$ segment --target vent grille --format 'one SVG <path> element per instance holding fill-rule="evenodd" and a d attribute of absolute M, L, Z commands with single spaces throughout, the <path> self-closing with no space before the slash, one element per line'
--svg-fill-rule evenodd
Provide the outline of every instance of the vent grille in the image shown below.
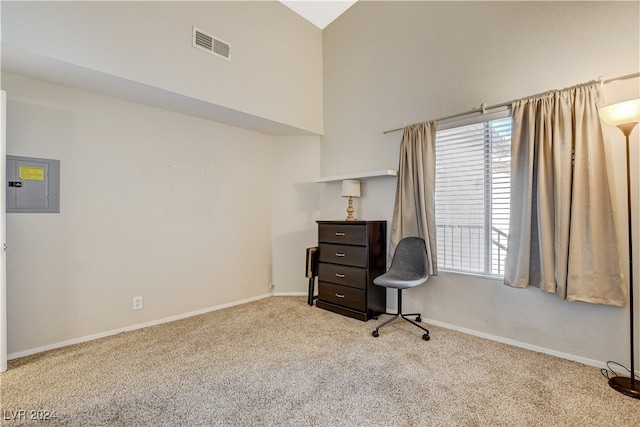
<path fill-rule="evenodd" d="M 213 38 L 208 35 L 196 30 L 195 33 L 195 40 L 194 42 L 196 46 L 208 51 L 212 51 L 213 39 Z"/>
<path fill-rule="evenodd" d="M 231 48 L 230 44 L 195 27 L 193 27 L 192 38 L 192 46 L 205 51 L 230 61 Z"/>
<path fill-rule="evenodd" d="M 221 41 L 217 39 L 213 39 L 213 52 L 224 57 L 225 58 L 229 59 L 230 57 L 230 47 L 228 44 Z"/>

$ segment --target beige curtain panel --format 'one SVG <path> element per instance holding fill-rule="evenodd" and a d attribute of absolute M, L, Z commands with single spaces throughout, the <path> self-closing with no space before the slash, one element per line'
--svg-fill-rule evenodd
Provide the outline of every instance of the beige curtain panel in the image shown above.
<path fill-rule="evenodd" d="M 400 148 L 399 167 L 395 205 L 392 220 L 389 253 L 390 260 L 399 241 L 405 237 L 420 237 L 424 239 L 426 244 L 430 275 L 437 275 L 436 242 L 435 211 L 434 201 L 435 193 L 435 143 L 436 121 L 405 126 Z"/>
<path fill-rule="evenodd" d="M 513 121 L 512 138 L 510 230 L 505 270 L 505 285 L 521 288 L 533 286 L 567 300 L 621 306 L 626 304 L 627 296 L 614 213 L 613 196 L 607 173 L 603 136 L 597 106 L 600 95 L 599 83 L 591 83 L 514 102 L 512 106 Z"/>

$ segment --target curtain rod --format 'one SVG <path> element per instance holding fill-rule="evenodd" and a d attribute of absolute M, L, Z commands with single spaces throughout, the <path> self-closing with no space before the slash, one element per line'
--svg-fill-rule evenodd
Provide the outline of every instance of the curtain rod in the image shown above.
<path fill-rule="evenodd" d="M 475 108 L 462 113 L 455 114 L 444 117 L 437 119 L 437 121 L 442 121 L 454 118 L 476 113 L 480 113 L 485 114 L 487 110 L 491 110 L 511 105 L 514 101 L 505 102 L 498 104 L 487 106 L 483 103 L 480 108 Z M 629 79 L 631 78 L 640 77 L 640 73 L 634 73 L 602 81 L 602 76 L 598 77 L 598 82 L 602 84 L 607 84 Z M 402 130 L 404 129 L 404 127 L 384 131 L 383 134 L 386 134 Z"/>

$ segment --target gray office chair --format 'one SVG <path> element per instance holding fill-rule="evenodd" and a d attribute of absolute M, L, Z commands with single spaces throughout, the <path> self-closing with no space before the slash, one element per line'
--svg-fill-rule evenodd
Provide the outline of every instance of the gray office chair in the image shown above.
<path fill-rule="evenodd" d="M 417 323 L 421 321 L 421 314 L 417 313 L 409 314 L 402 313 L 402 290 L 424 284 L 428 278 L 428 262 L 425 242 L 422 238 L 416 237 L 406 237 L 399 242 L 393 256 L 391 266 L 387 272 L 375 278 L 373 282 L 375 285 L 397 289 L 397 299 L 398 313 L 388 320 L 379 325 L 372 333 L 373 337 L 378 337 L 380 329 L 400 317 L 426 332 L 422 337 L 426 341 L 430 340 L 429 331 Z M 416 316 L 416 321 L 411 320 L 406 316 Z"/>

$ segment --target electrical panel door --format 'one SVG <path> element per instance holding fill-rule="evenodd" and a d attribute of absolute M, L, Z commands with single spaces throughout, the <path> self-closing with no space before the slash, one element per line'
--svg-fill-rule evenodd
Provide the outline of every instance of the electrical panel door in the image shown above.
<path fill-rule="evenodd" d="M 60 161 L 56 160 L 13 156 L 7 155 L 7 187 L 6 195 L 7 213 L 60 213 Z"/>

